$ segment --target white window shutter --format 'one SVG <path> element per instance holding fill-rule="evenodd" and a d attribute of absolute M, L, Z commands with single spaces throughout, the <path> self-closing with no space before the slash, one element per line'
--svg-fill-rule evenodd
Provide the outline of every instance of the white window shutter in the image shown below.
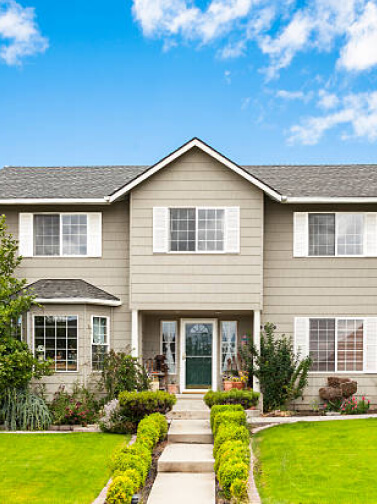
<path fill-rule="evenodd" d="M 369 317 L 365 319 L 364 326 L 364 340 L 365 338 L 364 349 L 365 354 L 364 357 L 364 372 L 377 373 L 377 317 Z"/>
<path fill-rule="evenodd" d="M 166 207 L 153 207 L 153 253 L 168 253 L 169 237 L 169 209 Z"/>
<path fill-rule="evenodd" d="M 377 256 L 377 212 L 365 213 L 365 223 L 364 227 L 365 239 L 365 255 L 370 256 Z"/>
<path fill-rule="evenodd" d="M 307 357 L 309 354 L 309 317 L 295 317 L 295 327 L 294 344 L 295 352 L 300 354 L 300 357 L 303 358 Z"/>
<path fill-rule="evenodd" d="M 24 257 L 33 257 L 33 213 L 19 213 L 19 254 Z"/>
<path fill-rule="evenodd" d="M 240 253 L 240 207 L 226 207 L 225 210 L 225 252 L 232 253 Z"/>
<path fill-rule="evenodd" d="M 91 212 L 87 214 L 87 255 L 90 257 L 102 257 L 102 212 Z"/>
<path fill-rule="evenodd" d="M 294 257 L 303 257 L 308 256 L 308 243 L 309 239 L 308 234 L 308 212 L 294 212 L 294 238 L 293 253 Z"/>

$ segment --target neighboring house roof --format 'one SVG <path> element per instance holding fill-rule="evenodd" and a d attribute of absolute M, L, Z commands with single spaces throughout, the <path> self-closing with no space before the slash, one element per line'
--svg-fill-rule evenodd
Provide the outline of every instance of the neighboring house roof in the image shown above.
<path fill-rule="evenodd" d="M 193 148 L 198 148 L 223 164 L 262 190 L 275 200 L 285 203 L 326 202 L 359 202 L 377 201 L 377 165 L 325 165 L 239 166 L 197 138 L 194 138 L 152 166 L 101 166 L 55 167 L 6 167 L 0 171 L 0 203 L 7 204 L 24 203 L 107 204 L 119 199 L 145 180 Z"/>
<path fill-rule="evenodd" d="M 41 279 L 27 286 L 36 296 L 36 302 L 43 304 L 89 304 L 115 306 L 119 306 L 121 303 L 120 299 L 97 287 L 81 279 Z"/>

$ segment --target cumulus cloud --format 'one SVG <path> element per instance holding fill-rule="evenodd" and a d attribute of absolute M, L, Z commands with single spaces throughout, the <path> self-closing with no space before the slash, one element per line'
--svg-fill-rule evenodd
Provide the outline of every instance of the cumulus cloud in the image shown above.
<path fill-rule="evenodd" d="M 348 94 L 343 100 L 337 111 L 321 116 L 311 117 L 307 118 L 300 124 L 292 126 L 289 133 L 288 144 L 294 144 L 313 145 L 317 144 L 326 131 L 340 125 L 347 125 L 351 132 L 342 134 L 343 139 L 351 137 L 364 138 L 371 142 L 377 141 L 377 91 L 369 93 Z"/>
<path fill-rule="evenodd" d="M 35 12 L 33 8 L 24 8 L 19 4 L 12 0 L 0 0 L 0 57 L 6 64 L 11 65 L 19 64 L 24 57 L 45 51 L 48 46 L 48 40 L 41 35 L 35 19 Z"/>
<path fill-rule="evenodd" d="M 335 107 L 339 104 L 339 99 L 336 94 L 327 92 L 326 90 L 321 89 L 318 93 L 319 98 L 317 104 L 320 108 L 327 109 L 331 109 Z"/>
<path fill-rule="evenodd" d="M 286 100 L 290 101 L 297 100 L 301 101 L 306 102 L 310 101 L 312 97 L 312 92 L 306 93 L 302 91 L 296 91 L 278 90 L 276 93 L 276 97 Z"/>

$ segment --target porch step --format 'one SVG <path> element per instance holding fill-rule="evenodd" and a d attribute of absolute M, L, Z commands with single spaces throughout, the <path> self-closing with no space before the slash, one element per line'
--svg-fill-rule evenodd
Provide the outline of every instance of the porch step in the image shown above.
<path fill-rule="evenodd" d="M 191 473 L 159 473 L 155 480 L 148 500 L 148 504 L 191 504 L 195 501 L 195 504 L 215 504 L 215 477 L 213 473 L 195 474 Z"/>
<path fill-rule="evenodd" d="M 209 444 L 213 443 L 213 436 L 210 428 L 210 424 L 208 420 L 173 420 L 170 426 L 168 437 L 168 441 L 172 443 L 205 444 Z"/>
<path fill-rule="evenodd" d="M 172 410 L 172 411 L 168 413 L 167 417 L 173 420 L 209 420 L 210 416 L 210 414 L 209 410 L 203 410 L 205 409 L 201 410 L 191 411 L 186 411 Z"/>
<path fill-rule="evenodd" d="M 177 399 L 177 402 L 173 409 L 169 414 L 169 418 L 173 419 L 202 420 L 208 420 L 209 418 L 210 411 L 204 402 L 202 397 L 198 396 L 189 398 L 180 395 Z"/>
<path fill-rule="evenodd" d="M 212 452 L 213 448 L 213 444 L 197 444 L 175 443 L 173 444 L 168 444 L 158 461 L 158 472 L 161 473 L 167 472 L 194 473 L 209 473 L 213 474 L 213 469 L 214 461 Z"/>

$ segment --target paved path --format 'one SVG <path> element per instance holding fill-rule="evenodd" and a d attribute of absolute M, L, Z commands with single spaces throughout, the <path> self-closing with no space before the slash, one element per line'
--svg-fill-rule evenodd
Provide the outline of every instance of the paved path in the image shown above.
<path fill-rule="evenodd" d="M 169 415 L 172 420 L 168 435 L 168 443 L 158 462 L 158 473 L 148 500 L 148 504 L 211 504 L 215 504 L 215 476 L 213 468 L 214 461 L 212 456 L 213 440 L 209 422 L 209 411 L 200 396 L 190 396 L 177 399 L 177 404 Z"/>

